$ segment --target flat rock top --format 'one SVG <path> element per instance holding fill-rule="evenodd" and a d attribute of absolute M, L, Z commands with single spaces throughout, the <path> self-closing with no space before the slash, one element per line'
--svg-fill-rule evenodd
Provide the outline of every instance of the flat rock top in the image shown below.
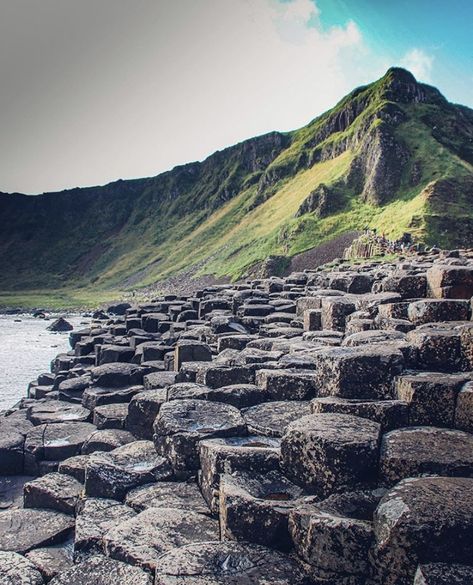
<path fill-rule="evenodd" d="M 0 551 L 0 585 L 43 585 L 43 579 L 41 574 L 33 563 L 19 554 L 12 552 L 6 552 Z"/>
<path fill-rule="evenodd" d="M 255 433 L 275 437 L 282 437 L 288 425 L 294 421 L 306 415 L 310 414 L 310 401 L 276 401 L 265 403 L 246 409 L 243 414 L 246 422 L 250 430 Z"/>
<path fill-rule="evenodd" d="M 198 544 L 192 544 L 175 549 L 162 556 L 157 563 L 155 585 L 292 585 L 308 585 L 309 581 L 295 561 L 282 554 L 258 545 L 246 544 L 231 542 L 209 542 Z"/>
<path fill-rule="evenodd" d="M 107 453 L 98 453 L 93 455 L 91 461 L 103 462 L 120 468 L 129 472 L 143 472 L 150 471 L 165 460 L 156 453 L 153 442 L 143 440 L 132 442 L 117 448 Z"/>
<path fill-rule="evenodd" d="M 370 420 L 352 415 L 335 413 L 321 413 L 302 417 L 289 425 L 287 429 L 287 434 L 298 434 L 316 437 L 323 441 L 340 444 L 348 444 L 362 442 L 377 441 L 380 433 L 380 425 Z"/>
<path fill-rule="evenodd" d="M 62 541 L 74 527 L 74 519 L 64 514 L 52 511 L 31 509 L 12 509 L 0 513 L 0 550 L 18 552 L 23 554 L 32 549 Z"/>
<path fill-rule="evenodd" d="M 69 403 L 62 401 L 52 400 L 29 407 L 27 414 L 28 418 L 33 424 L 37 425 L 49 423 L 72 422 L 86 422 L 90 416 L 90 411 L 79 405 Z"/>
<path fill-rule="evenodd" d="M 204 500 L 196 483 L 190 482 L 158 482 L 133 489 L 126 495 L 126 504 L 137 511 L 142 511 L 149 508 L 177 508 L 205 514 L 209 514 L 209 508 Z"/>
<path fill-rule="evenodd" d="M 244 422 L 239 410 L 232 406 L 217 402 L 209 402 L 201 400 L 176 400 L 162 405 L 154 426 L 156 434 L 172 434 L 182 432 L 191 432 L 202 433 L 228 429 L 235 426 L 243 426 Z"/>
<path fill-rule="evenodd" d="M 137 567 L 133 567 L 127 564 L 101 556 L 95 556 L 75 566 L 69 570 L 57 576 L 50 581 L 50 585 L 109 585 L 113 584 L 122 585 L 152 585 L 152 578 L 150 574 Z"/>

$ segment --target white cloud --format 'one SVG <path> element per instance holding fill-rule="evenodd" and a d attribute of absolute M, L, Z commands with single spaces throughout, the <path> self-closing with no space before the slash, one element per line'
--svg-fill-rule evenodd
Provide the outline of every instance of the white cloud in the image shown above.
<path fill-rule="evenodd" d="M 417 48 L 413 48 L 408 51 L 400 61 L 401 66 L 411 71 L 416 78 L 420 81 L 431 82 L 431 76 L 434 60 L 434 56 L 427 54 L 424 50 Z"/>
<path fill-rule="evenodd" d="M 1 131 L 0 189 L 37 192 L 71 186 L 103 183 L 117 178 L 150 176 L 185 162 L 202 159 L 214 151 L 246 138 L 273 130 L 294 130 L 329 108 L 356 85 L 372 81 L 384 73 L 386 62 L 369 51 L 355 22 L 326 29 L 320 24 L 318 6 L 311 0 L 179 0 L 139 0 L 139 11 L 130 0 L 81 0 L 43 0 L 40 9 L 36 0 L 22 0 L 15 22 L 0 23 L 0 54 L 9 55 L 8 48 L 22 43 L 25 56 L 9 63 L 16 78 L 0 75 L 10 95 L 0 94 Z M 16 111 L 7 108 L 18 103 Z"/>

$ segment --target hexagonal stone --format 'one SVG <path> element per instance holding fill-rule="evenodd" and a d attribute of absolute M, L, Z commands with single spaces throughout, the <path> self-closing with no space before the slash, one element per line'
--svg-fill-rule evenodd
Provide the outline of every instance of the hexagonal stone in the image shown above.
<path fill-rule="evenodd" d="M 87 422 L 90 418 L 90 411 L 79 405 L 61 401 L 52 400 L 46 402 L 33 405 L 27 409 L 27 418 L 35 425 L 39 425 L 51 423 L 72 422 Z"/>
<path fill-rule="evenodd" d="M 82 398 L 82 403 L 84 407 L 90 410 L 94 410 L 96 407 L 108 404 L 123 403 L 129 403 L 134 396 L 143 390 L 143 386 L 136 385 L 130 386 L 129 385 L 118 388 L 113 387 L 113 388 L 97 386 L 91 386 L 84 391 Z"/>
<path fill-rule="evenodd" d="M 473 270 L 471 267 L 436 264 L 427 270 L 427 282 L 429 290 L 433 297 L 438 298 L 465 299 L 470 299 L 473 295 Z"/>
<path fill-rule="evenodd" d="M 176 344 L 174 355 L 174 367 L 177 372 L 183 362 L 189 362 L 204 361 L 208 362 L 212 360 L 212 355 L 210 347 L 205 343 L 196 341 L 182 340 Z"/>
<path fill-rule="evenodd" d="M 29 552 L 26 556 L 38 569 L 46 581 L 49 581 L 58 574 L 60 574 L 70 569 L 73 564 L 73 557 L 72 553 L 73 545 L 71 540 L 61 545 L 35 549 Z"/>
<path fill-rule="evenodd" d="M 210 388 L 202 384 L 190 383 L 178 383 L 169 387 L 167 396 L 168 400 L 185 399 L 198 399 L 224 403 L 240 408 L 249 407 L 262 402 L 266 400 L 265 395 L 262 389 L 253 384 L 238 384 L 214 388 Z"/>
<path fill-rule="evenodd" d="M 82 454 L 91 454 L 97 452 L 108 452 L 127 444 L 134 442 L 135 438 L 131 432 L 120 429 L 105 429 L 94 431 L 84 443 L 81 450 Z"/>
<path fill-rule="evenodd" d="M 58 467 L 58 471 L 59 473 L 68 475 L 74 478 L 78 481 L 83 484 L 85 480 L 85 469 L 90 455 L 79 455 L 67 459 L 61 462 Z"/>
<path fill-rule="evenodd" d="M 256 371 L 255 378 L 256 384 L 264 390 L 267 396 L 267 400 L 275 400 L 279 401 L 284 400 L 306 400 L 315 396 L 316 392 L 316 381 L 318 374 L 313 371 L 298 370 L 294 369 L 280 370 L 263 370 Z"/>
<path fill-rule="evenodd" d="M 187 510 L 172 508 L 149 508 L 107 532 L 103 538 L 106 554 L 111 557 L 153 571 L 160 556 L 171 549 L 195 542 L 203 542 L 218 539 L 218 522 L 200 514 Z"/>
<path fill-rule="evenodd" d="M 243 411 L 243 416 L 248 428 L 248 432 L 268 437 L 282 437 L 288 425 L 292 422 L 304 416 L 310 414 L 310 401 L 276 401 L 274 402 L 267 402 L 248 408 Z"/>
<path fill-rule="evenodd" d="M 0 512 L 0 550 L 17 552 L 23 554 L 34 548 L 55 544 L 64 541 L 74 527 L 74 519 L 67 515 L 55 511 L 27 509 L 13 509 Z"/>
<path fill-rule="evenodd" d="M 260 473 L 240 471 L 230 474 L 222 474 L 220 482 L 220 512 L 219 516 L 221 535 L 222 540 L 242 540 L 264 545 L 281 550 L 286 551 L 293 547 L 288 530 L 288 519 L 290 511 L 304 495 L 303 490 L 291 482 L 279 472 L 274 470 L 268 472 Z"/>
<path fill-rule="evenodd" d="M 136 514 L 132 508 L 115 500 L 102 498 L 87 498 L 81 505 L 76 519 L 76 523 L 74 543 L 74 552 L 76 556 L 85 553 L 104 553 L 102 539 L 104 534 L 124 521 L 134 517 Z"/>
<path fill-rule="evenodd" d="M 415 353 L 416 369 L 434 370 L 444 372 L 456 372 L 464 370 L 464 358 L 461 339 L 461 332 L 453 328 L 445 328 L 438 325 L 423 325 L 408 333 L 407 340 L 412 346 Z"/>
<path fill-rule="evenodd" d="M 6 552 L 0 551 L 0 585 L 43 585 L 43 578 L 37 567 L 30 561 L 21 555 L 14 552 Z"/>
<path fill-rule="evenodd" d="M 443 321 L 457 321 L 468 320 L 471 312 L 470 304 L 469 300 L 444 300 L 424 299 L 409 304 L 408 311 L 408 317 L 415 325 Z"/>
<path fill-rule="evenodd" d="M 40 425 L 36 427 L 28 433 L 25 443 L 25 469 L 32 474 L 37 474 L 38 470 L 38 463 L 42 461 L 60 461 L 72 456 L 79 454 L 83 444 L 95 430 L 95 426 L 89 423 L 75 422 L 71 423 L 59 423 Z"/>
<path fill-rule="evenodd" d="M 438 474 L 444 476 L 458 476 L 469 477 L 473 476 L 473 435 L 460 431 L 430 427 L 416 427 L 396 430 L 384 435 L 382 440 L 380 460 L 380 477 L 387 485 L 391 485 L 405 478 L 428 474 Z"/>
<path fill-rule="evenodd" d="M 7 426 L 0 426 L 0 475 L 13 475 L 23 473 L 24 467 L 24 449 L 25 439 L 24 435 L 13 427 Z"/>
<path fill-rule="evenodd" d="M 243 471 L 266 472 L 279 469 L 280 441 L 274 438 L 263 438 L 256 436 L 243 438 L 235 437 L 205 440 L 200 442 L 199 447 L 201 469 L 199 473 L 199 483 L 202 493 L 212 512 L 217 515 L 219 508 L 219 499 L 220 477 L 222 473 L 233 473 L 239 470 Z"/>
<path fill-rule="evenodd" d="M 58 473 L 50 473 L 40 478 L 36 479 L 25 484 L 24 489 L 24 504 L 25 508 L 44 508 L 51 509 L 71 515 L 75 515 L 76 506 L 82 490 L 82 484 L 71 476 Z"/>
<path fill-rule="evenodd" d="M 125 424 L 125 420 L 128 413 L 128 404 L 124 403 L 119 403 L 117 404 L 109 404 L 96 407 L 93 414 L 93 423 L 99 430 L 104 429 L 123 429 Z"/>
<path fill-rule="evenodd" d="M 398 349 L 376 345 L 372 347 L 363 345 L 355 347 L 339 347 L 324 349 L 314 354 L 317 373 L 317 388 L 319 396 L 338 396 L 344 398 L 358 398 L 379 399 L 392 398 L 392 388 L 394 377 L 401 373 L 404 363 L 403 355 Z"/>
<path fill-rule="evenodd" d="M 125 428 L 132 432 L 138 438 L 151 440 L 153 436 L 153 424 L 161 407 L 167 400 L 167 388 L 158 388 L 158 389 L 142 391 L 137 394 L 132 398 L 128 406 L 128 412 L 125 424 Z"/>
<path fill-rule="evenodd" d="M 384 401 L 372 400 L 345 399 L 334 397 L 322 397 L 311 400 L 311 410 L 313 414 L 330 413 L 350 414 L 356 416 L 369 419 L 380 424 L 383 432 L 406 426 L 408 421 L 408 407 L 407 403 L 400 400 L 382 400 Z"/>
<path fill-rule="evenodd" d="M 145 485 L 134 489 L 129 492 L 126 497 L 126 502 L 130 507 L 139 512 L 149 508 L 176 508 L 188 510 L 201 514 L 209 515 L 210 510 L 195 482 L 157 482 L 157 483 Z"/>
<path fill-rule="evenodd" d="M 55 577 L 49 584 L 54 585 L 109 585 L 112 583 L 123 585 L 152 585 L 153 580 L 150 574 L 137 567 L 133 567 L 127 564 L 101 556 L 95 556 L 75 566 L 69 570 Z"/>
<path fill-rule="evenodd" d="M 467 564 L 471 562 L 473 551 L 473 479 L 463 478 L 423 477 L 403 480 L 388 492 L 382 499 L 374 515 L 375 545 L 374 551 L 379 582 L 385 585 L 411 585 L 419 562 L 425 563 L 440 562 Z"/>
<path fill-rule="evenodd" d="M 380 425 L 367 419 L 343 414 L 320 414 L 306 416 L 290 424 L 282 440 L 281 447 L 281 465 L 287 476 L 295 483 L 320 496 L 327 496 L 334 492 L 345 491 L 368 485 L 376 478 L 379 446 Z"/>
<path fill-rule="evenodd" d="M 168 461 L 157 454 L 151 441 L 135 441 L 107 453 L 96 453 L 91 456 L 86 466 L 85 483 L 85 493 L 89 496 L 108 498 L 123 500 L 129 490 L 147 483 L 170 478 L 172 471 Z"/>
<path fill-rule="evenodd" d="M 233 542 L 209 542 L 200 544 L 193 544 L 173 549 L 162 556 L 156 563 L 155 585 L 221 585 L 226 584 L 241 585 L 309 585 L 311 581 L 302 570 L 299 564 L 292 558 L 258 545 Z"/>
<path fill-rule="evenodd" d="M 199 466 L 199 457 L 197 445 L 200 440 L 220 437 L 246 435 L 246 425 L 239 411 L 232 406 L 216 402 L 208 402 L 200 400 L 177 400 L 164 404 L 161 408 L 154 424 L 154 443 L 158 453 L 169 458 L 177 477 L 185 477 L 191 475 Z"/>
<path fill-rule="evenodd" d="M 413 372 L 400 375 L 396 381 L 396 391 L 398 398 L 408 403 L 409 409 L 408 415 L 409 425 L 445 426 L 450 427 L 454 426 L 455 407 L 458 393 L 463 385 L 469 378 L 469 374 L 448 374 L 436 372 Z"/>
<path fill-rule="evenodd" d="M 430 563 L 419 566 L 416 572 L 413 585 L 471 585 L 473 582 L 473 567 L 465 565 L 442 563 Z"/>
<path fill-rule="evenodd" d="M 298 556 L 311 566 L 315 575 L 321 572 L 332 575 L 334 583 L 343 583 L 343 577 L 363 577 L 369 573 L 369 552 L 374 541 L 372 522 L 365 518 L 358 518 L 338 513 L 321 503 L 303 505 L 294 509 L 290 512 L 289 529 Z"/>
<path fill-rule="evenodd" d="M 35 478 L 32 476 L 0 476 L 0 511 L 8 509 L 21 508 L 23 507 L 23 494 L 24 484 Z"/>
<path fill-rule="evenodd" d="M 116 362 L 118 363 L 110 363 L 97 366 L 91 369 L 91 375 L 93 383 L 97 386 L 112 388 L 131 386 L 137 384 L 141 384 L 143 380 L 143 370 L 138 366 L 134 364 Z"/>

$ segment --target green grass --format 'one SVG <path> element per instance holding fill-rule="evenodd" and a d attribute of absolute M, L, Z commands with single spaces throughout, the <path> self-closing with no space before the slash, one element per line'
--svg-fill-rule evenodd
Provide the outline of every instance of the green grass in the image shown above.
<path fill-rule="evenodd" d="M 27 310 L 38 308 L 55 311 L 69 309 L 83 310 L 96 308 L 102 305 L 122 298 L 123 293 L 119 291 L 103 291 L 97 292 L 92 289 L 82 290 L 66 290 L 43 290 L 8 292 L 0 292 L 0 308 L 19 308 Z"/>

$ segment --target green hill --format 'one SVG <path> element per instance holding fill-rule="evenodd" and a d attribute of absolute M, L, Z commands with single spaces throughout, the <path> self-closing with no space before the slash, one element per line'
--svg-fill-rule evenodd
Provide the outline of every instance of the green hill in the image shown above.
<path fill-rule="evenodd" d="M 5 291 L 91 287 L 99 291 L 145 286 L 194 266 L 199 273 L 239 278 L 268 255 L 292 256 L 345 233 L 368 225 L 395 237 L 407 230 L 426 243 L 452 247 L 473 244 L 473 110 L 449 103 L 437 89 L 417 82 L 407 70 L 391 69 L 380 80 L 352 92 L 336 106 L 301 129 L 288 133 L 272 133 L 251 139 L 212 155 L 203 162 L 184 165 L 152 178 L 115 182 L 102 187 L 76 189 L 40 195 L 0 194 L 0 290 Z"/>

